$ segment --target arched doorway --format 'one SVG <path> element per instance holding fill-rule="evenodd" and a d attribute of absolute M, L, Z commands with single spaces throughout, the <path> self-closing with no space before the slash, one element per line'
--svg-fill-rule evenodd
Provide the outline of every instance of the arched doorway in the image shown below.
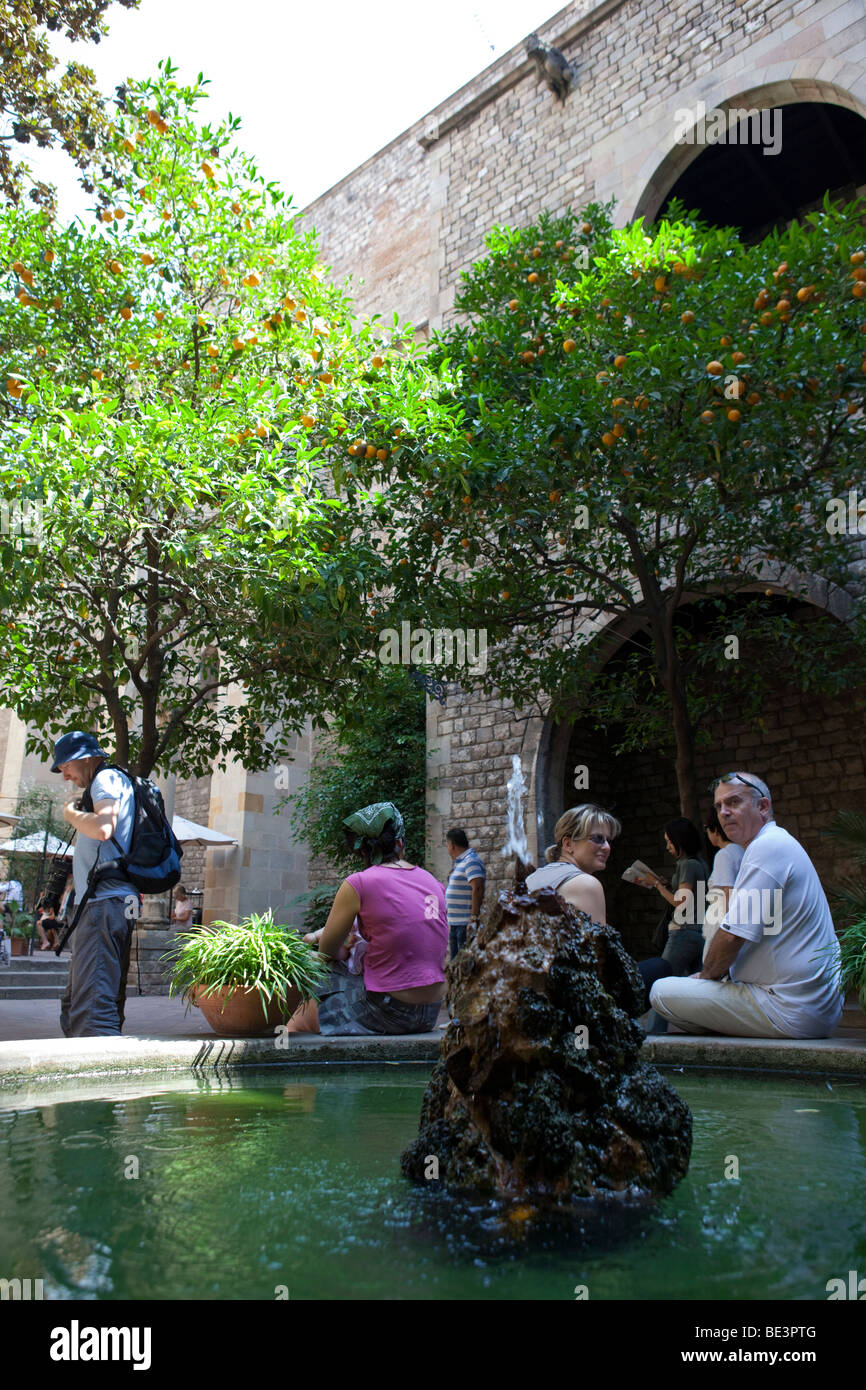
<path fill-rule="evenodd" d="M 823 833 L 838 810 L 861 808 L 866 785 L 866 686 L 858 685 L 830 695 L 804 691 L 781 672 L 778 679 L 769 678 L 759 713 L 748 713 L 733 699 L 704 730 L 695 753 L 702 814 L 711 809 L 710 781 L 721 773 L 737 767 L 749 768 L 769 782 L 779 822 L 803 843 L 825 882 L 837 879 L 850 868 L 843 854 Z M 666 859 L 662 832 L 665 822 L 681 814 L 672 750 L 650 746 L 622 751 L 624 728 L 613 723 L 601 729 L 588 717 L 548 723 L 540 743 L 537 768 L 540 846 L 551 842 L 554 822 L 565 807 L 590 800 L 612 811 L 624 824 L 623 834 L 614 847 L 603 879 L 610 920 L 622 931 L 628 948 L 639 958 L 650 953 L 651 937 L 662 907 L 658 895 L 622 882 L 622 871 L 637 857 L 667 874 L 673 863 Z M 818 653 L 829 638 L 853 649 L 843 624 L 822 607 L 779 592 L 773 603 L 797 621 Z M 613 679 L 642 633 L 634 626 L 603 634 L 612 651 L 603 669 Z M 712 610 L 711 600 L 703 599 L 682 607 L 677 621 L 699 635 Z M 746 604 L 749 592 L 743 591 L 734 601 Z"/>

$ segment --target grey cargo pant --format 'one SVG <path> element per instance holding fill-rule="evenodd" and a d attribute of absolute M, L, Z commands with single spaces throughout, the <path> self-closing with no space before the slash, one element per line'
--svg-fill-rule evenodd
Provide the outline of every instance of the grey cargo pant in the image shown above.
<path fill-rule="evenodd" d="M 71 939 L 71 956 L 68 983 L 61 1001 L 60 1026 L 66 1037 L 89 1037 L 119 1035 L 123 1027 L 127 977 L 134 924 L 126 915 L 127 897 L 120 896 L 101 899 L 87 903 Z"/>

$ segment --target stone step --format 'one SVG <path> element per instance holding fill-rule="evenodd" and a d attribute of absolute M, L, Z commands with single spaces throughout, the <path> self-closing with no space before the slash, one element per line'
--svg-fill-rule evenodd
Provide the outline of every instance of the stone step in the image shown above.
<path fill-rule="evenodd" d="M 14 972 L 0 969 L 0 986 L 11 987 L 21 986 L 38 987 L 52 985 L 64 986 L 68 978 L 68 969 L 60 969 L 53 971 L 18 971 Z"/>
<path fill-rule="evenodd" d="M 0 1000 L 46 1000 L 55 999 L 60 1000 L 64 992 L 65 984 L 32 986 L 22 985 L 8 985 L 0 983 Z"/>

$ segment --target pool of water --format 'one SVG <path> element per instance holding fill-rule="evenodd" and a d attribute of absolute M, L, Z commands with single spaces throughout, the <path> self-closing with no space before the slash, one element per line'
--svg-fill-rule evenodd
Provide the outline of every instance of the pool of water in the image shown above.
<path fill-rule="evenodd" d="M 417 1192 L 399 1173 L 399 1154 L 415 1134 L 428 1068 L 389 1065 L 244 1075 L 103 1087 L 98 1100 L 55 1091 L 50 1102 L 0 1109 L 0 1277 L 43 1279 L 45 1298 L 128 1299 L 573 1299 L 583 1286 L 591 1299 L 826 1299 L 827 1280 L 866 1266 L 866 1087 L 855 1082 L 667 1073 L 694 1113 L 694 1142 L 690 1172 L 675 1193 L 625 1231 L 547 1236 L 526 1228 L 501 1248 L 472 1232 L 477 1213 L 450 1221 L 433 1189 Z"/>

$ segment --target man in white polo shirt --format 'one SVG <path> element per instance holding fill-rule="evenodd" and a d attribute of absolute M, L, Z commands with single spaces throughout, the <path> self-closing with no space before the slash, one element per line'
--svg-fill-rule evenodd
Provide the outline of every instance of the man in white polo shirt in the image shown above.
<path fill-rule="evenodd" d="M 714 1032 L 738 1036 L 813 1038 L 830 1036 L 840 1021 L 843 1003 L 838 981 L 839 948 L 825 894 L 811 860 L 797 840 L 774 822 L 769 788 L 751 773 L 736 772 L 719 779 L 715 785 L 715 808 L 726 837 L 746 850 L 732 891 L 727 912 L 710 945 L 701 972 L 688 978 L 670 977 L 658 981 L 651 990 L 651 1005 L 667 1020 L 688 1033 Z"/>

